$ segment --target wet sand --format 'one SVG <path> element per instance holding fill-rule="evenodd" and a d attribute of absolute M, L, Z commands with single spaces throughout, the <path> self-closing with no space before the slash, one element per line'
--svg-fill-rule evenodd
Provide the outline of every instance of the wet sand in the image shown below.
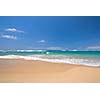
<path fill-rule="evenodd" d="M 63 64 L 52 63 L 39 61 L 23 60 L 16 60 L 0 59 L 0 82 L 3 83 L 16 83 L 14 82 L 21 83 L 49 83 L 47 82 L 54 83 L 70 83 L 68 82 L 73 83 L 71 82 L 78 83 L 95 83 L 100 82 L 100 68 L 98 67 L 91 67 L 79 65 Z"/>

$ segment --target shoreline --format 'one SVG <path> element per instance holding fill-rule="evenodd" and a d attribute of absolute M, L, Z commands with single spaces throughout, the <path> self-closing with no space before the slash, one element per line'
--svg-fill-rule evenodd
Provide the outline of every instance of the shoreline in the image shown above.
<path fill-rule="evenodd" d="M 52 83 L 84 83 L 91 83 L 100 82 L 100 68 L 98 67 L 92 67 L 80 65 L 68 64 L 59 63 L 55 63 L 40 61 L 29 60 L 19 59 L 0 59 L 0 80 L 1 84 L 3 82 L 11 83 L 15 82 L 20 83 Z"/>
<path fill-rule="evenodd" d="M 0 60 L 19 60 L 32 61 L 37 61 L 50 63 L 56 64 L 60 64 L 73 65 L 81 66 L 88 67 L 92 67 L 96 68 L 100 67 L 100 66 L 91 65 L 81 64 L 73 64 L 69 63 L 57 62 L 48 61 L 42 60 L 34 60 L 30 59 L 18 58 L 0 58 Z"/>

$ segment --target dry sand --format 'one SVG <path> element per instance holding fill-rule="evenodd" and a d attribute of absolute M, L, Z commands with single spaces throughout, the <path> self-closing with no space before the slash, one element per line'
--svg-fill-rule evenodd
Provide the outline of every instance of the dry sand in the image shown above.
<path fill-rule="evenodd" d="M 82 82 L 87 83 L 92 82 L 90 83 L 100 82 L 100 68 L 90 67 L 78 65 L 63 64 L 51 63 L 39 61 L 35 61 L 19 60 L 10 60 L 4 59 L 6 60 L 0 59 L 0 82 L 4 83 L 7 82 L 11 82 L 9 83 L 16 82 L 32 83 L 36 82 L 35 83 L 41 82 L 43 83 L 46 82 L 44 83 L 50 82 L 51 84 L 51 82 L 56 83 L 60 83 L 75 82 L 73 83 Z"/>

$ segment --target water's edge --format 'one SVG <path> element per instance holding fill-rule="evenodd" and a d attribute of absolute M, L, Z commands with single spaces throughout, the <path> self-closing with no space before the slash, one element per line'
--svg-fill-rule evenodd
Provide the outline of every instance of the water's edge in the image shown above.
<path fill-rule="evenodd" d="M 67 59 L 69 58 L 65 59 L 50 59 L 38 57 L 30 56 L 23 56 L 13 55 L 10 55 L 6 56 L 0 56 L 0 59 L 19 59 L 30 60 L 41 61 L 55 63 L 62 63 L 69 64 L 82 65 L 93 67 L 100 67 L 100 63 L 91 62 L 87 60 L 79 59 L 69 59 L 71 58 Z"/>

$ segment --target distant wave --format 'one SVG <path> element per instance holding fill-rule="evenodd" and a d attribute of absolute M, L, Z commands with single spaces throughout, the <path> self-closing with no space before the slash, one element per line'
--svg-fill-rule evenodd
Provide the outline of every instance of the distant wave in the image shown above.
<path fill-rule="evenodd" d="M 15 50 L 18 52 L 45 52 L 47 50 Z"/>
<path fill-rule="evenodd" d="M 20 52 L 45 52 L 47 50 L 0 50 L 0 52 L 13 52 L 11 51 Z"/>
<path fill-rule="evenodd" d="M 0 56 L 1 59 L 18 59 L 31 60 L 36 60 L 48 62 L 57 63 L 61 63 L 72 64 L 83 65 L 90 66 L 99 67 L 100 65 L 100 61 L 93 61 L 86 59 L 82 59 L 70 58 L 62 59 L 64 58 L 60 59 L 56 59 L 58 58 L 54 59 L 53 58 L 51 59 L 45 57 L 44 59 L 42 56 L 26 56 L 12 55 L 7 55 L 5 56 Z"/>

